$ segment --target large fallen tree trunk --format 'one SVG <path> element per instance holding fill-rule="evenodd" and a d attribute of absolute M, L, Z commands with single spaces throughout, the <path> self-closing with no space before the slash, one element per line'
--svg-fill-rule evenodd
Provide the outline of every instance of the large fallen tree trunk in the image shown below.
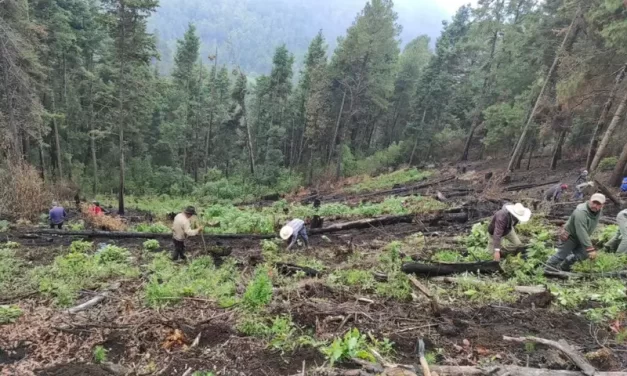
<path fill-rule="evenodd" d="M 417 274 L 429 276 L 439 276 L 455 274 L 462 274 L 467 272 L 486 273 L 497 273 L 502 272 L 499 262 L 491 261 L 484 261 L 486 262 L 466 263 L 435 263 L 431 264 L 415 263 L 408 263 L 403 265 L 401 270 L 408 274 Z"/>
<path fill-rule="evenodd" d="M 510 192 L 511 192 L 538 187 L 554 184 L 556 184 L 560 182 L 559 180 L 555 180 L 557 181 L 553 181 L 540 183 L 525 184 L 509 187 L 504 190 Z"/>
<path fill-rule="evenodd" d="M 354 229 L 360 229 L 373 227 L 377 227 L 402 223 L 412 223 L 415 216 L 413 213 L 409 215 L 391 216 L 385 216 L 365 219 L 348 222 L 334 224 L 320 229 L 314 229 L 310 230 L 310 234 L 314 235 Z"/>
<path fill-rule="evenodd" d="M 623 207 L 623 203 L 620 199 L 619 197 L 618 197 L 605 186 L 604 184 L 600 183 L 598 179 L 593 180 L 601 192 L 618 206 L 621 208 Z"/>

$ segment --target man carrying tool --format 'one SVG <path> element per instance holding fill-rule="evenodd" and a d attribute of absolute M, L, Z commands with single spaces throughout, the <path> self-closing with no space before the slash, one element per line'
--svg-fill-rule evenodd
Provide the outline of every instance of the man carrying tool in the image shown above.
<path fill-rule="evenodd" d="M 52 208 L 49 212 L 50 228 L 53 229 L 56 227 L 59 229 L 62 229 L 67 213 L 63 207 L 58 204 L 55 200 L 52 204 Z"/>
<path fill-rule="evenodd" d="M 544 195 L 544 199 L 549 202 L 553 201 L 555 202 L 559 202 L 562 195 L 568 188 L 568 185 L 564 184 L 557 184 L 546 191 Z"/>
<path fill-rule="evenodd" d="M 184 211 L 175 216 L 172 227 L 173 233 L 174 250 L 172 254 L 172 260 L 174 261 L 186 259 L 185 252 L 185 239 L 190 236 L 195 236 L 202 232 L 202 227 L 193 231 L 191 228 L 190 218 L 196 214 L 195 208 L 192 206 L 188 206 Z"/>
<path fill-rule="evenodd" d="M 287 250 L 290 250 L 297 242 L 298 238 L 302 239 L 304 243 L 306 248 L 308 248 L 308 239 L 307 232 L 305 226 L 305 222 L 300 219 L 294 219 L 281 228 L 279 235 L 284 240 L 288 243 Z"/>
<path fill-rule="evenodd" d="M 488 232 L 490 236 L 488 243 L 488 247 L 493 253 L 494 261 L 500 261 L 501 253 L 501 244 L 502 238 L 507 239 L 514 246 L 519 248 L 522 244 L 514 229 L 518 223 L 525 223 L 529 221 L 531 217 L 531 210 L 525 207 L 520 203 L 514 204 L 505 204 L 502 209 L 496 212 L 491 221 L 488 227 Z"/>
<path fill-rule="evenodd" d="M 618 213 L 616 220 L 619 228 L 613 238 L 605 244 L 605 248 L 609 249 L 611 251 L 616 252 L 620 254 L 627 254 L 627 208 Z"/>
<path fill-rule="evenodd" d="M 591 199 L 587 202 L 578 205 L 566 223 L 560 234 L 561 245 L 558 247 L 558 251 L 547 261 L 547 271 L 558 270 L 569 271 L 573 264 L 577 261 L 596 258 L 596 251 L 591 241 L 590 236 L 596 228 L 602 215 L 602 210 L 607 198 L 603 194 L 597 193 L 592 195 Z"/>

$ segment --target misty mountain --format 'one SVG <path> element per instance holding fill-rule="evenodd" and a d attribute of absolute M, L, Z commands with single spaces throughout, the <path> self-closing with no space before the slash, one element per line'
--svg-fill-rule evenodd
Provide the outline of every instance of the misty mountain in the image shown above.
<path fill-rule="evenodd" d="M 158 35 L 161 60 L 159 67 L 162 72 L 170 72 L 177 39 L 181 38 L 190 22 L 195 23 L 202 42 L 201 55 L 207 64 L 207 55 L 214 55 L 217 46 L 219 62 L 240 67 L 252 75 L 269 72 L 275 47 L 285 43 L 290 51 L 296 54 L 297 67 L 312 39 L 321 28 L 329 44 L 330 52 L 336 47 L 337 38 L 344 35 L 367 0 L 213 0 L 161 0 L 159 9 L 149 22 L 149 28 Z M 439 34 L 443 20 L 450 18 L 448 12 L 433 2 L 422 0 L 401 0 L 396 2 L 395 8 L 399 16 L 398 22 L 404 27 L 400 38 L 404 45 L 417 36 L 423 34 L 429 35 L 433 43 Z"/>

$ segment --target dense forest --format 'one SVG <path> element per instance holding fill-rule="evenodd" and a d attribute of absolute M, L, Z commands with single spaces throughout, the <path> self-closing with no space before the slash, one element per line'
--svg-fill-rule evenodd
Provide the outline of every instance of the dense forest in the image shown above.
<path fill-rule="evenodd" d="M 463 6 L 444 26 L 434 45 L 428 36 L 418 35 L 401 45 L 399 17 L 391 0 L 370 0 L 330 51 L 325 30 L 317 31 L 303 56 L 281 44 L 271 54 L 271 66 L 267 72 L 257 72 L 264 64 L 243 66 L 221 59 L 227 50 L 203 56 L 198 25 L 190 22 L 172 52 L 172 72 L 165 76 L 159 69 L 158 39 L 147 24 L 159 5 L 157 0 L 3 0 L 0 6 L 0 149 L 9 166 L 32 164 L 45 180 L 70 179 L 90 193 L 195 194 L 228 198 L 235 188 L 257 190 L 264 186 L 282 189 L 327 178 L 377 172 L 404 164 L 417 165 L 439 160 L 459 160 L 510 157 L 509 170 L 524 167 L 523 158 L 542 154 L 551 156 L 553 168 L 564 155 L 582 157 L 593 172 L 601 167 L 613 169 L 612 185 L 621 180 L 627 160 L 627 127 L 624 120 L 627 109 L 627 88 L 623 81 L 627 65 L 627 9 L 623 0 L 479 0 L 476 6 Z M 243 53 L 250 45 L 231 45 L 233 53 Z M 204 28 L 222 20 L 196 20 Z M 314 1 L 308 11 L 316 14 Z M 302 58 L 300 69 L 294 63 Z"/>

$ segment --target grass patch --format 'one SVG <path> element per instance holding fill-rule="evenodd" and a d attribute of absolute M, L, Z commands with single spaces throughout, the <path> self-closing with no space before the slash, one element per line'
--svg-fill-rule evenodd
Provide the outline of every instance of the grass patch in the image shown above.
<path fill-rule="evenodd" d="M 273 290 L 272 283 L 267 266 L 261 264 L 255 271 L 254 278 L 250 281 L 244 294 L 242 300 L 244 306 L 253 311 L 258 310 L 267 305 L 272 300 Z"/>
<path fill-rule="evenodd" d="M 144 298 L 148 306 L 157 307 L 176 304 L 186 297 L 193 297 L 215 299 L 221 307 L 228 307 L 236 304 L 236 285 L 238 273 L 236 271 L 234 259 L 228 260 L 219 268 L 215 268 L 212 258 L 208 256 L 196 258 L 187 265 L 176 265 L 166 254 L 157 254 L 147 268 L 151 274 L 144 292 Z"/>
<path fill-rule="evenodd" d="M 147 233 L 168 233 L 172 231 L 172 229 L 166 225 L 160 222 L 156 222 L 154 223 L 141 223 L 135 226 L 133 229 L 134 232 Z"/>
<path fill-rule="evenodd" d="M 249 313 L 240 317 L 235 329 L 244 335 L 258 337 L 267 341 L 270 348 L 283 352 L 292 352 L 301 346 L 308 345 L 316 347 L 324 344 L 315 340 L 309 335 L 305 335 L 293 322 L 291 316 L 287 315 L 281 315 L 270 318 L 262 316 L 257 313 Z"/>
<path fill-rule="evenodd" d="M 590 260 L 590 259 L 578 262 L 573 265 L 573 272 L 590 273 L 600 273 L 620 271 L 627 269 L 627 255 L 611 253 L 599 252 L 595 260 Z"/>
<path fill-rule="evenodd" d="M 16 257 L 16 250 L 8 248 L 0 248 L 0 295 L 8 297 L 10 291 L 12 296 L 14 296 L 26 291 L 31 286 L 25 279 L 24 264 L 22 260 Z"/>
<path fill-rule="evenodd" d="M 68 306 L 74 303 L 81 289 L 97 289 L 110 283 L 111 279 L 123 277 L 139 277 L 139 269 L 128 265 L 128 258 L 129 254 L 126 249 L 110 245 L 104 248 L 98 253 L 94 255 L 83 253 L 76 250 L 88 248 L 86 242 L 73 242 L 73 251 L 66 255 L 57 256 L 51 265 L 35 268 L 31 274 L 32 279 L 39 287 L 39 291 L 44 294 L 53 297 L 56 304 L 60 306 Z"/>
<path fill-rule="evenodd" d="M 0 305 L 0 325 L 14 323 L 18 318 L 22 316 L 23 312 L 18 306 L 14 305 Z"/>
<path fill-rule="evenodd" d="M 398 170 L 391 173 L 379 175 L 375 177 L 366 176 L 361 182 L 345 189 L 346 192 L 351 193 L 360 193 L 364 192 L 391 189 L 396 184 L 405 184 L 418 181 L 423 180 L 433 175 L 433 172 L 429 171 L 421 171 L 414 169 L 406 169 L 402 170 Z"/>

